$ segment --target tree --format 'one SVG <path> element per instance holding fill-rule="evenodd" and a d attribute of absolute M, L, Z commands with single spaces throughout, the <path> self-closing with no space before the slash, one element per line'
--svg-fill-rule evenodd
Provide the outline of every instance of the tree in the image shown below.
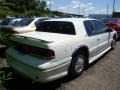
<path fill-rule="evenodd" d="M 0 17 L 1 15 L 0 19 L 2 16 L 3 18 L 7 16 L 7 15 L 12 16 L 19 16 L 17 15 L 22 16 L 31 16 L 29 15 L 34 16 L 42 16 L 51 15 L 52 13 L 48 7 L 47 6 L 46 2 L 42 0 L 2 0 L 4 1 L 0 2 L 0 12 L 1 10 Z"/>

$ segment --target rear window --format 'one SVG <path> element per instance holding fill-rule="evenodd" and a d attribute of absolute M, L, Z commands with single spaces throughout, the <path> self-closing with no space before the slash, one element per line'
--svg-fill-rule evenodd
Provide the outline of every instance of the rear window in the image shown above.
<path fill-rule="evenodd" d="M 61 21 L 44 21 L 40 23 L 39 24 L 37 27 L 36 31 L 49 32 L 54 33 L 67 34 L 71 35 L 75 35 L 75 31 L 73 23 L 69 22 Z"/>

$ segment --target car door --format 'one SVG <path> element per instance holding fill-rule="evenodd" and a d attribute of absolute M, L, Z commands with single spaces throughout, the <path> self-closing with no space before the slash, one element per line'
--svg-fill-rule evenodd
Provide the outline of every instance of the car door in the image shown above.
<path fill-rule="evenodd" d="M 87 35 L 87 40 L 86 40 L 89 45 L 89 53 L 90 51 L 89 57 L 90 59 L 96 56 L 98 51 L 98 43 L 99 45 L 98 41 L 98 37 L 96 33 L 96 31 L 93 26 L 91 22 L 91 20 L 86 20 L 88 21 L 84 21 L 84 24 Z"/>
<path fill-rule="evenodd" d="M 109 43 L 109 39 L 110 33 L 108 32 L 106 32 L 106 27 L 102 22 L 95 20 L 92 21 L 92 22 L 94 26 L 95 30 L 96 28 L 98 39 L 97 37 L 98 45 L 98 50 L 97 54 L 101 53 L 102 52 L 107 49 L 110 45 Z"/>

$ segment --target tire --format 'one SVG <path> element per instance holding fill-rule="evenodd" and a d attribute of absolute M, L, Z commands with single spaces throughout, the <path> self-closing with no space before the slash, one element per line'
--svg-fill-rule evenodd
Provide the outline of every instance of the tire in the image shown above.
<path fill-rule="evenodd" d="M 115 49 L 116 41 L 116 39 L 114 37 L 113 40 L 111 44 L 111 50 Z"/>
<path fill-rule="evenodd" d="M 85 55 L 82 53 L 78 53 L 80 54 L 76 54 L 73 58 L 71 62 L 71 64 L 68 71 L 69 75 L 70 76 L 75 77 L 80 75 L 84 70 L 86 65 L 85 60 Z"/>

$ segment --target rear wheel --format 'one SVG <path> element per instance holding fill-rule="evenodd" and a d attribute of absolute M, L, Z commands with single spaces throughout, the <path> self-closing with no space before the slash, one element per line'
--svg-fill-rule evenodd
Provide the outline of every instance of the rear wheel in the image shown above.
<path fill-rule="evenodd" d="M 83 71 L 85 67 L 85 55 L 81 53 L 80 54 L 76 54 L 73 58 L 71 62 L 71 64 L 69 68 L 69 75 L 72 76 L 76 76 L 80 75 Z"/>

